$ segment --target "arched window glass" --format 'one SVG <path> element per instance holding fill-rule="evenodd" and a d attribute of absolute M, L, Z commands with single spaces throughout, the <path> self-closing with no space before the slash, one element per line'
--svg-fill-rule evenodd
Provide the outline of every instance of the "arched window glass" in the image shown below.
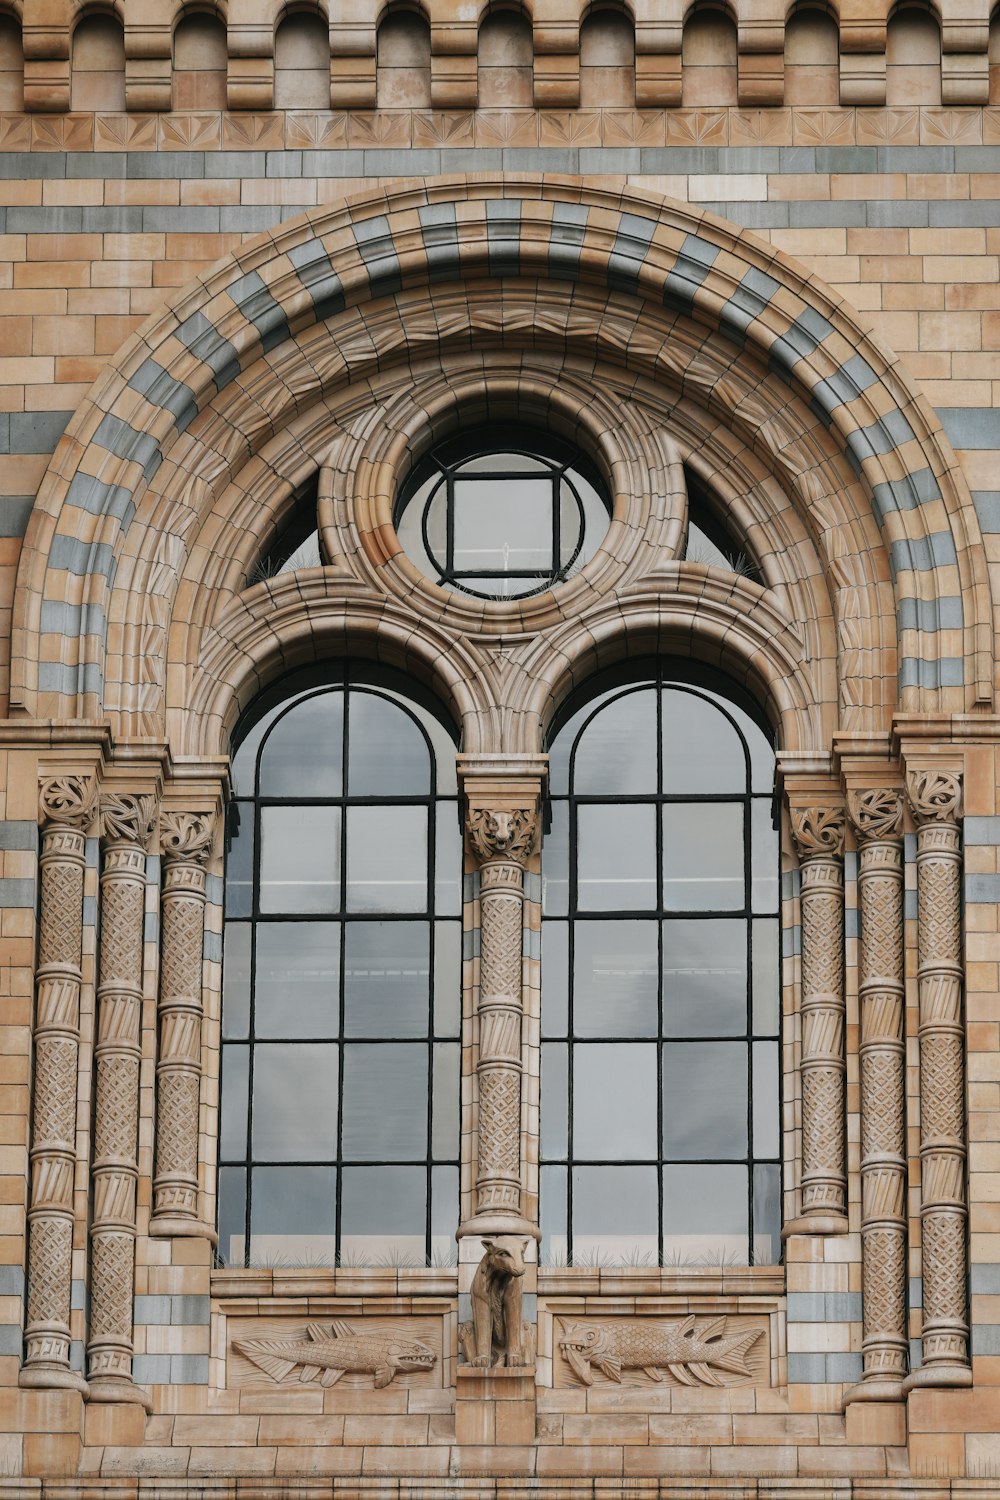
<path fill-rule="evenodd" d="M 543 850 L 541 1206 L 545 1258 L 551 1263 L 724 1264 L 769 1263 L 777 1259 L 780 1209 L 778 935 L 779 843 L 772 819 L 774 749 L 752 714 L 715 688 L 655 666 L 642 677 L 606 686 L 568 717 L 550 745 L 550 824 Z"/>
<path fill-rule="evenodd" d="M 387 675 L 375 680 L 349 672 L 301 675 L 258 703 L 243 720 L 233 761 L 234 798 L 229 809 L 226 868 L 220 1171 L 220 1253 L 226 1264 L 422 1264 L 451 1256 L 458 1203 L 461 952 L 461 852 L 452 739 L 429 705 L 414 698 L 412 685 Z"/>

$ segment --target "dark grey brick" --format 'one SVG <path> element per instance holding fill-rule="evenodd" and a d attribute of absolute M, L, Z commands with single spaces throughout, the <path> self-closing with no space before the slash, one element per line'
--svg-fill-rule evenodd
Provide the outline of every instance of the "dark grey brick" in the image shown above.
<path fill-rule="evenodd" d="M 196 1384 L 207 1385 L 209 1377 L 209 1355 L 175 1354 L 170 1356 L 170 1383 L 174 1385 Z"/>
<path fill-rule="evenodd" d="M 10 414 L 9 452 L 17 454 L 36 454 L 53 452 L 73 413 L 64 409 L 39 412 L 16 412 Z"/>
<path fill-rule="evenodd" d="M 643 174 L 657 175 L 670 174 L 709 174 L 718 172 L 718 148 L 704 147 L 640 147 L 640 169 Z"/>
<path fill-rule="evenodd" d="M 220 215 L 220 228 L 222 232 L 240 232 L 253 233 L 263 231 L 276 226 L 286 215 L 286 210 L 279 205 L 260 205 L 241 207 L 222 207 Z"/>
<path fill-rule="evenodd" d="M 440 173 L 440 153 L 436 148 L 424 150 L 411 148 L 385 149 L 378 148 L 364 150 L 364 174 L 374 176 L 411 175 L 435 175 Z"/>
<path fill-rule="evenodd" d="M 863 227 L 866 221 L 866 203 L 855 200 L 837 200 L 828 202 L 807 200 L 789 204 L 789 220 L 791 227 Z"/>
<path fill-rule="evenodd" d="M 129 152 L 127 156 L 127 173 L 130 178 L 151 179 L 176 178 L 201 178 L 205 176 L 205 157 L 209 153 L 179 151 L 169 152 Z"/>
<path fill-rule="evenodd" d="M 974 1324 L 971 1329 L 971 1347 L 973 1356 L 991 1356 L 1000 1354 L 1000 1326 L 992 1325 Z"/>
<path fill-rule="evenodd" d="M 815 170 L 819 173 L 831 173 L 846 174 L 876 172 L 878 168 L 877 147 L 815 147 Z"/>
<path fill-rule="evenodd" d="M 173 1325 L 207 1325 L 210 1319 L 210 1296 L 175 1294 L 170 1299 L 171 1306 L 170 1320 Z"/>
<path fill-rule="evenodd" d="M 782 228 L 789 227 L 789 204 L 784 202 L 739 202 L 713 202 L 700 204 L 699 206 L 739 224 L 745 228 Z"/>
<path fill-rule="evenodd" d="M 879 172 L 894 173 L 949 173 L 961 169 L 956 166 L 956 148 L 949 146 L 883 146 L 877 148 Z"/>
<path fill-rule="evenodd" d="M 203 161 L 203 171 L 197 175 L 209 178 L 234 179 L 244 177 L 264 177 L 266 167 L 266 151 L 213 151 L 200 154 Z"/>
<path fill-rule="evenodd" d="M 220 208 L 213 206 L 166 206 L 147 206 L 142 209 L 142 229 L 146 232 L 203 233 L 218 233 L 220 226 Z"/>
<path fill-rule="evenodd" d="M 720 148 L 718 152 L 717 171 L 721 173 L 734 174 L 764 174 L 775 173 L 780 170 L 780 151 L 778 147 L 754 147 Z"/>
<path fill-rule="evenodd" d="M 640 148 L 579 148 L 579 171 L 583 174 L 607 174 L 614 173 L 631 174 L 640 172 Z M 542 169 L 549 171 L 562 170 L 546 161 Z M 546 152 L 547 157 L 551 154 Z"/>
<path fill-rule="evenodd" d="M 996 905 L 1000 900 L 1000 875 L 983 873 L 967 873 L 965 877 L 964 886 L 965 899 L 967 903 L 976 903 Z"/>
<path fill-rule="evenodd" d="M 1000 227 L 1000 203 L 995 199 L 978 199 L 958 202 L 952 200 L 929 203 L 929 222 L 932 227 Z"/>
<path fill-rule="evenodd" d="M 954 170 L 958 172 L 993 173 L 1000 171 L 1000 148 L 993 146 L 959 146 L 954 149 Z"/>
<path fill-rule="evenodd" d="M 992 533 L 1000 532 L 1000 490 L 996 491 L 973 491 L 972 496 L 979 523 L 984 532 Z"/>
<path fill-rule="evenodd" d="M 858 1353 L 835 1353 L 826 1355 L 826 1378 L 828 1382 L 843 1383 L 855 1383 L 860 1381 L 863 1367 L 862 1354 Z"/>
<path fill-rule="evenodd" d="M 27 878 L 9 878 L 0 878 L 0 908 L 35 908 L 35 883 L 33 879 Z"/>
<path fill-rule="evenodd" d="M 826 1378 L 825 1359 L 823 1353 L 790 1353 L 787 1358 L 789 1384 L 823 1384 Z"/>
<path fill-rule="evenodd" d="M 129 205 L 107 207 L 84 207 L 82 213 L 83 220 L 82 227 L 84 232 L 117 233 L 133 233 L 141 231 L 144 227 L 144 210 L 141 206 Z"/>
<path fill-rule="evenodd" d="M 440 153 L 441 172 L 445 174 L 456 172 L 471 172 L 498 171 L 502 169 L 503 161 L 503 148 L 477 148 L 456 146 L 441 148 Z"/>
<path fill-rule="evenodd" d="M 302 177 L 303 155 L 302 151 L 267 151 L 266 156 L 265 176 L 269 177 L 282 178 L 298 178 Z"/>
<path fill-rule="evenodd" d="M 580 151 L 572 147 L 546 149 L 540 148 L 527 148 L 505 147 L 502 152 L 503 169 L 510 171 L 547 171 L 557 173 L 576 174 L 580 169 Z"/>
<path fill-rule="evenodd" d="M 866 223 L 868 227 L 879 228 L 912 227 L 926 227 L 929 222 L 929 207 L 926 202 L 873 199 L 866 203 Z"/>
<path fill-rule="evenodd" d="M 1000 450 L 1000 410 L 989 408 L 955 408 L 939 408 L 938 415 L 952 444 L 958 449 Z"/>
<path fill-rule="evenodd" d="M 31 178 L 58 180 L 66 178 L 67 154 L 63 152 L 47 152 L 31 153 L 29 158 L 24 152 L 0 152 L 0 178 L 11 180 L 22 180 L 26 174 L 26 169 L 29 164 Z"/>
<path fill-rule="evenodd" d="M 816 154 L 816 148 L 804 147 L 780 147 L 779 152 L 779 170 L 784 173 L 811 173 L 817 171 Z"/>
<path fill-rule="evenodd" d="M 995 1295 L 1000 1293 L 1000 1264 L 982 1263 L 971 1266 L 970 1279 L 971 1290 L 973 1294 Z"/>
<path fill-rule="evenodd" d="M 70 234 L 82 232 L 82 209 L 78 207 L 64 206 L 36 207 L 15 207 L 7 209 L 7 229 L 9 233 L 32 233 Z"/>
<path fill-rule="evenodd" d="M 361 177 L 364 173 L 364 151 L 359 149 L 344 149 L 340 150 L 302 151 L 303 175 L 307 177 Z"/>

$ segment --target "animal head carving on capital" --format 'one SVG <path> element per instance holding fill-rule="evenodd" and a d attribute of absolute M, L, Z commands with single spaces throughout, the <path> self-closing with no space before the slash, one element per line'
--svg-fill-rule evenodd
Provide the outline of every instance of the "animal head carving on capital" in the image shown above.
<path fill-rule="evenodd" d="M 505 858 L 520 861 L 531 852 L 536 828 L 536 811 L 532 808 L 470 808 L 468 816 L 467 828 L 470 847 L 480 862 Z"/>

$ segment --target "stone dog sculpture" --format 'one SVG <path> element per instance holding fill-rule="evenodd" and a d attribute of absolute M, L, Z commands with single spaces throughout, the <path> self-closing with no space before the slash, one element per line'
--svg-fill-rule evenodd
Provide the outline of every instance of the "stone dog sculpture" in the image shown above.
<path fill-rule="evenodd" d="M 507 1235 L 497 1235 L 483 1240 L 485 1253 L 477 1269 L 471 1286 L 472 1322 L 463 1324 L 460 1331 L 464 1351 L 469 1364 L 478 1367 L 489 1367 L 495 1364 L 516 1367 L 529 1363 L 522 1326 L 522 1281 L 525 1269 L 524 1255 L 529 1242 L 527 1238 Z"/>

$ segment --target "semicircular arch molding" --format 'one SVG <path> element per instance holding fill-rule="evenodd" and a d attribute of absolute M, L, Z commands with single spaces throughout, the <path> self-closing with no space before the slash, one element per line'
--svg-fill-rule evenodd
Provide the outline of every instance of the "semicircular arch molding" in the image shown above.
<path fill-rule="evenodd" d="M 899 653 L 883 627 L 870 655 L 883 679 L 898 679 L 902 708 L 958 712 L 992 700 L 992 635 L 984 556 L 968 489 L 935 416 L 882 345 L 865 333 L 842 300 L 789 259 L 720 220 L 638 194 L 609 194 L 569 180 L 411 183 L 294 220 L 224 261 L 127 344 L 74 415 L 39 491 L 18 570 L 11 701 L 21 711 L 44 717 L 96 717 L 104 711 L 111 658 L 119 681 L 134 683 L 144 655 L 141 580 L 129 560 L 155 552 L 166 613 L 171 616 L 192 547 L 211 545 L 211 510 L 231 477 L 310 407 L 327 421 L 363 406 L 373 373 L 437 354 L 445 370 L 450 347 L 497 347 L 542 348 L 582 374 L 602 363 L 628 373 L 636 399 L 673 387 L 672 417 L 682 431 L 685 411 L 699 408 L 718 419 L 793 496 L 836 596 L 844 583 L 859 593 L 862 616 L 885 623 L 885 589 L 893 591 Z M 782 445 L 787 429 L 811 459 L 790 463 Z M 147 682 L 150 715 L 162 721 L 167 699 Z M 884 729 L 892 703 L 879 702 L 871 728 Z"/>

